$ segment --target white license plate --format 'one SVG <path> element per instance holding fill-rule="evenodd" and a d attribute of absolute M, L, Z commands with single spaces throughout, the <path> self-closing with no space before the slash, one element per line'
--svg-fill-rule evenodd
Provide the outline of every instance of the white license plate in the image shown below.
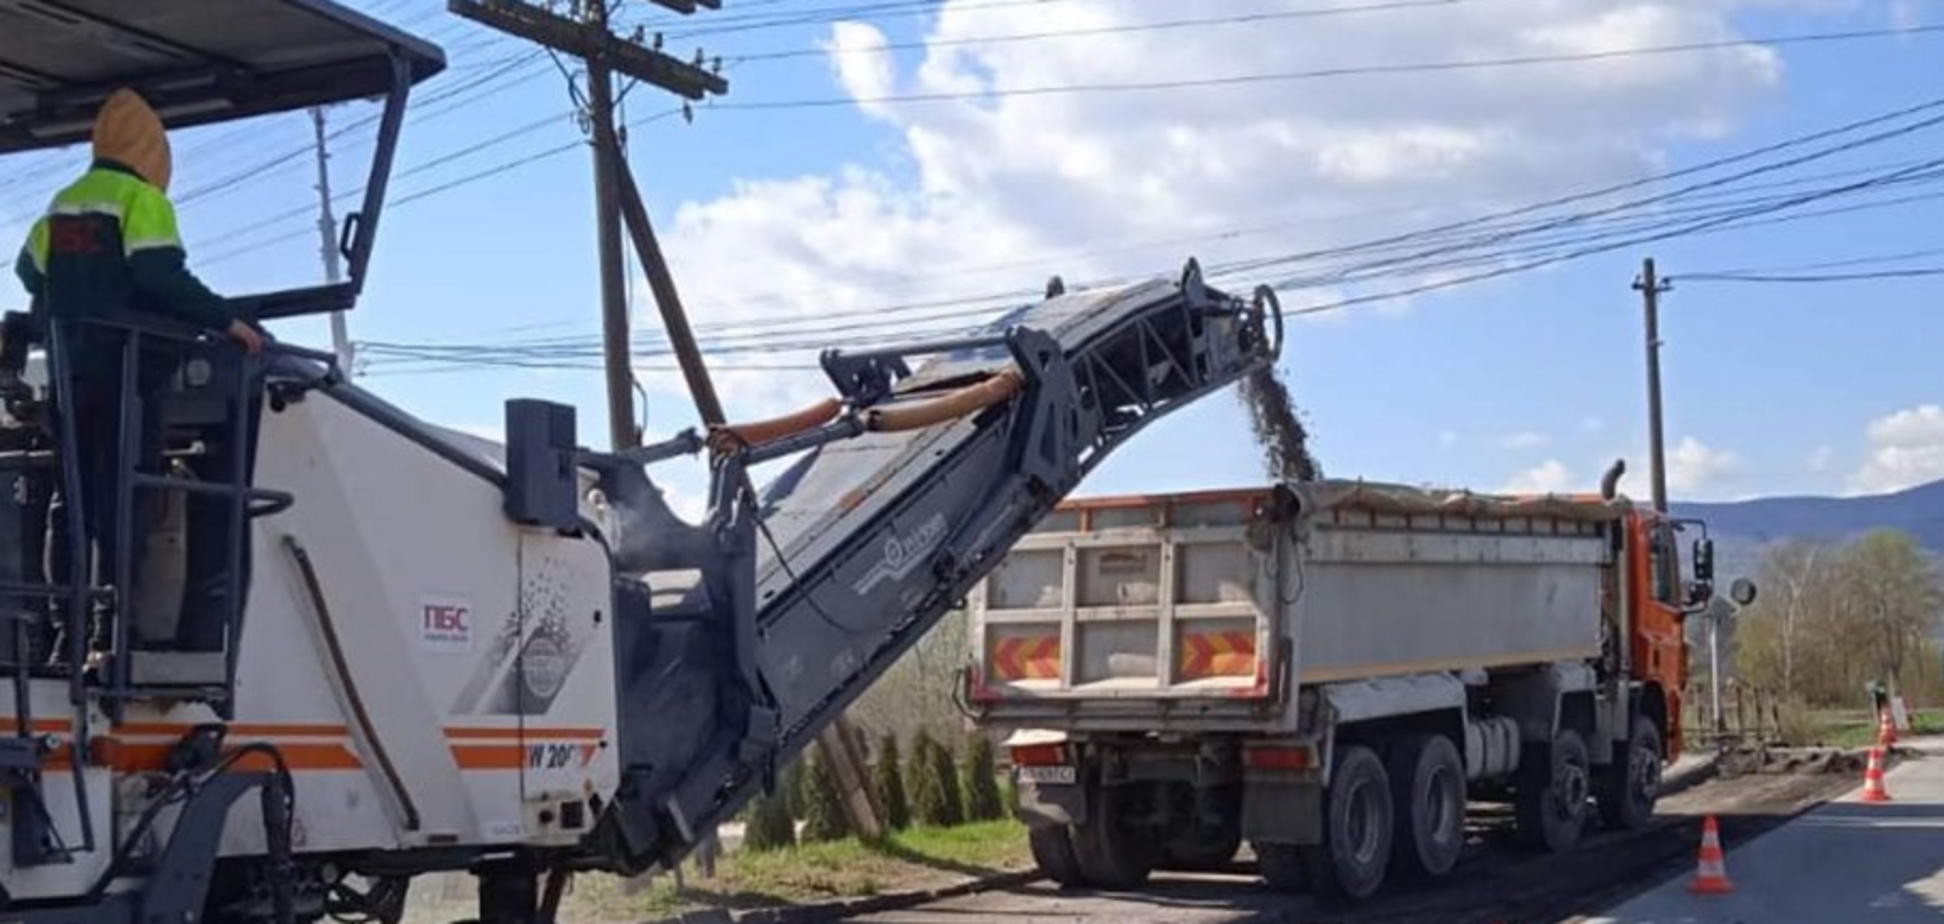
<path fill-rule="evenodd" d="M 1069 765 L 1064 766 L 1028 766 L 1017 768 L 1020 782 L 1039 784 L 1057 784 L 1070 785 L 1077 782 L 1076 768 Z"/>

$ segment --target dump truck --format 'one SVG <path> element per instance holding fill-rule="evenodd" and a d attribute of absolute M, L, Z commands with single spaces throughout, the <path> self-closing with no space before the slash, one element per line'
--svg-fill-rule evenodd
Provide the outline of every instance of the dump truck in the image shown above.
<path fill-rule="evenodd" d="M 1192 259 L 1180 271 L 1113 288 L 1047 291 L 960 337 L 826 349 L 827 397 L 783 418 L 713 425 L 643 447 L 588 448 L 579 441 L 573 407 L 532 397 L 507 403 L 503 442 L 478 439 L 412 415 L 357 384 L 332 354 L 276 340 L 253 356 L 211 332 L 103 309 L 63 318 L 11 312 L 0 331 L 0 795 L 0 920 L 30 924 L 363 920 L 397 924 L 414 877 L 452 870 L 476 875 L 483 924 L 551 924 L 570 876 L 589 871 L 632 875 L 671 867 L 762 789 L 1099 463 L 1153 422 L 1274 362 L 1282 341 L 1274 293 L 1231 294 L 1208 284 Z M 84 143 L 103 100 L 123 86 L 141 91 L 170 128 L 235 122 L 341 103 L 374 103 L 377 138 L 368 176 L 340 240 L 345 280 L 232 297 L 232 310 L 255 322 L 355 310 L 366 285 L 395 150 L 412 90 L 444 71 L 444 53 L 428 41 L 327 0 L 154 0 L 142 3 L 0 3 L 0 156 Z M 116 344 L 126 374 L 115 404 L 124 421 L 151 420 L 166 462 L 142 464 L 130 438 L 98 451 L 123 502 L 87 529 L 70 347 L 83 330 Z M 650 472 L 657 464 L 694 456 L 709 464 L 711 501 L 701 523 L 675 516 Z M 55 248 L 92 246 L 117 217 L 110 202 L 50 215 Z M 758 486 L 750 469 L 766 462 L 780 471 Z M 453 278 L 450 299 L 474 297 Z"/>
<path fill-rule="evenodd" d="M 1502 497 L 1356 481 L 1317 481 L 1229 491 L 1069 500 L 1018 543 L 967 600 L 971 636 L 964 694 L 979 728 L 1004 737 L 1039 869 L 1061 884 L 1135 888 L 1157 867 L 1200 868 L 1230 862 L 1246 840 L 1268 884 L 1360 900 L 1398 874 L 1433 878 L 1450 873 L 1460 856 L 1469 800 L 1510 800 L 1521 839 L 1551 851 L 1573 848 L 1592 814 L 1623 829 L 1644 825 L 1654 812 L 1661 768 L 1683 749 L 1681 694 L 1688 671 L 1683 619 L 1712 599 L 1713 548 L 1702 523 L 1676 521 L 1617 496 L 1617 466 L 1599 496 Z M 1699 527 L 1684 580 L 1677 533 Z M 1753 585 L 1737 580 L 1730 595 L 1752 600 Z"/>

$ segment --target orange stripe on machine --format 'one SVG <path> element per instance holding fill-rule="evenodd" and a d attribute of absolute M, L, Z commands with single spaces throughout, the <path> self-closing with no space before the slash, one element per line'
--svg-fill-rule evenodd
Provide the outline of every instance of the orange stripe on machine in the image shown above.
<path fill-rule="evenodd" d="M 1059 634 L 1012 636 L 1000 639 L 994 644 L 992 654 L 992 675 L 995 680 L 1004 681 L 1057 679 L 1060 675 L 1062 651 Z"/>
<path fill-rule="evenodd" d="M 1256 638 L 1253 633 L 1236 631 L 1216 632 L 1187 631 L 1183 633 L 1178 673 L 1182 681 L 1222 677 L 1254 677 L 1257 673 Z"/>

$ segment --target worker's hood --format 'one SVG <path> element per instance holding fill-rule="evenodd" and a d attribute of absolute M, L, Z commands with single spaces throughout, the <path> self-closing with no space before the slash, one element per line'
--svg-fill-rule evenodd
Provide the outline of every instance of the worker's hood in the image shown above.
<path fill-rule="evenodd" d="M 172 175 L 172 158 L 169 143 L 160 118 L 141 96 L 128 89 L 121 89 L 114 92 L 103 105 L 96 119 L 92 137 L 94 157 L 98 160 L 111 160 L 129 167 L 153 186 L 166 192 Z"/>

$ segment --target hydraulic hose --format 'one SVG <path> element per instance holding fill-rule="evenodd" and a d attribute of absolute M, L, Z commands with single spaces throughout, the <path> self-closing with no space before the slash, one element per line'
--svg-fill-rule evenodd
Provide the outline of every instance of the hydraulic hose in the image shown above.
<path fill-rule="evenodd" d="M 977 383 L 960 388 L 940 398 L 920 403 L 872 409 L 866 415 L 866 430 L 878 432 L 896 432 L 924 428 L 962 417 L 1012 398 L 1023 388 L 1024 378 L 1017 369 L 1007 368 Z"/>

